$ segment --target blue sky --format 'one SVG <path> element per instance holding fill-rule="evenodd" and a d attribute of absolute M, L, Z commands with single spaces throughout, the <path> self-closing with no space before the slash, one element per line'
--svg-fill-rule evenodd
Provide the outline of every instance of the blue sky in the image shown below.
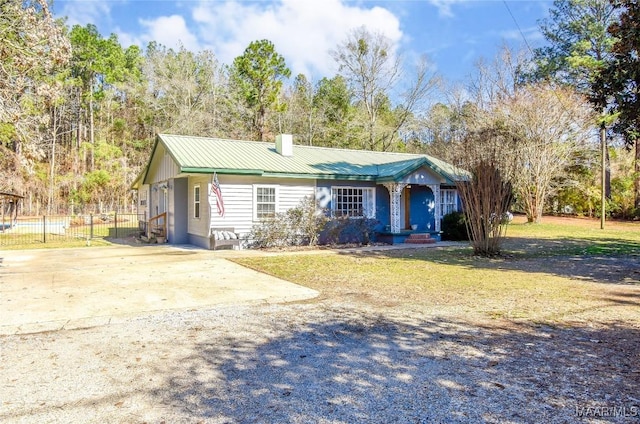
<path fill-rule="evenodd" d="M 293 74 L 304 73 L 316 81 L 319 77 L 336 75 L 336 67 L 328 52 L 344 39 L 349 30 L 364 25 L 389 37 L 407 60 L 426 54 L 435 70 L 449 82 L 464 81 L 473 71 L 474 63 L 480 58 L 492 59 L 501 45 L 507 44 L 516 48 L 525 48 L 521 30 L 532 49 L 545 43 L 538 29 L 538 21 L 547 16 L 552 1 L 515 0 L 501 1 L 479 0 L 398 0 L 394 1 L 298 0 L 263 0 L 259 1 L 211 0 L 54 0 L 54 13 L 59 17 L 67 16 L 69 25 L 94 23 L 105 37 L 115 32 L 124 46 L 137 44 L 143 47 L 150 41 L 156 41 L 169 47 L 177 47 L 180 43 L 190 50 L 210 49 L 222 63 L 229 63 L 244 50 L 251 41 L 265 38 L 274 42 L 277 51 L 284 56 Z"/>

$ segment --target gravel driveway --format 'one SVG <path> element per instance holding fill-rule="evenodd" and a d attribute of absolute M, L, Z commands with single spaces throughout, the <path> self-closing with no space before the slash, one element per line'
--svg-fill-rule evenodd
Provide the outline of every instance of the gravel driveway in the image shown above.
<path fill-rule="evenodd" d="M 634 367 L 614 356 L 595 361 L 585 356 L 596 343 L 594 334 L 546 328 L 485 328 L 441 317 L 397 315 L 389 311 L 384 314 L 346 304 L 303 304 L 224 307 L 208 310 L 169 312 L 92 329 L 70 330 L 0 338 L 1 422 L 48 423 L 86 422 L 95 423 L 356 423 L 545 422 L 554 423 L 581 422 L 577 413 L 587 407 L 626 406 L 628 414 L 637 413 L 637 388 L 626 385 L 630 382 L 614 378 L 620 367 Z M 637 417 L 620 417 L 614 422 L 637 422 Z M 589 384 L 595 378 L 604 380 L 601 389 Z M 570 373 L 566 367 L 580 367 Z M 602 422 L 590 417 L 587 422 Z"/>

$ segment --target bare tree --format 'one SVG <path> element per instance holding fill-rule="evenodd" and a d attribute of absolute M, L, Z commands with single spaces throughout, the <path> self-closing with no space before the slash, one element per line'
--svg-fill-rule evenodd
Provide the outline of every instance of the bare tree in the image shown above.
<path fill-rule="evenodd" d="M 570 88 L 554 88 L 545 84 L 538 84 L 519 87 L 513 95 L 495 106 L 494 110 L 497 116 L 503 121 L 517 143 L 514 150 L 509 153 L 517 165 L 517 170 L 514 174 L 513 184 L 518 199 L 525 211 L 529 222 L 540 222 L 546 201 L 555 189 L 554 182 L 562 176 L 578 152 L 584 148 L 593 132 L 595 117 L 586 100 Z"/>
<path fill-rule="evenodd" d="M 280 132 L 288 132 L 292 133 L 298 144 L 314 145 L 314 139 L 318 131 L 320 117 L 319 109 L 314 103 L 315 90 L 312 84 L 304 74 L 300 74 L 295 77 L 293 84 L 284 91 L 282 103 L 288 106 L 276 116 L 278 120 L 277 126 Z"/>
<path fill-rule="evenodd" d="M 0 91 L 0 146 L 7 155 L 15 156 L 15 160 L 6 160 L 17 165 L 8 181 L 17 191 L 22 186 L 21 175 L 34 173 L 33 164 L 44 156 L 44 135 L 41 129 L 47 126 L 48 117 L 43 99 L 55 97 L 59 86 L 54 83 L 54 75 L 59 69 L 67 64 L 70 56 L 70 45 L 61 26 L 55 20 L 49 10 L 49 2 L 44 0 L 28 0 L 24 1 L 0 1 Z"/>
<path fill-rule="evenodd" d="M 522 77 L 531 66 L 531 62 L 524 53 L 514 52 L 505 47 L 491 63 L 479 62 L 477 74 L 469 89 L 476 108 L 483 113 L 484 119 L 474 119 L 476 127 L 500 125 L 517 143 L 502 153 L 508 163 L 518 167 L 511 181 L 518 201 L 526 213 L 529 222 L 540 222 L 545 203 L 555 188 L 554 183 L 565 171 L 578 151 L 585 148 L 596 121 L 587 104 L 587 100 L 570 87 L 557 87 L 547 83 L 523 84 Z"/>
<path fill-rule="evenodd" d="M 152 43 L 147 50 L 147 58 L 143 70 L 144 74 L 148 81 L 147 101 L 153 111 L 155 131 L 165 131 L 193 135 L 234 135 L 224 131 L 232 126 L 227 112 L 224 92 L 227 88 L 222 69 L 212 52 L 206 51 L 195 53 L 188 51 L 182 46 L 176 50 Z"/>
<path fill-rule="evenodd" d="M 595 119 L 585 99 L 570 88 L 557 88 L 547 84 L 523 85 L 517 83 L 519 71 L 526 63 L 518 56 L 506 51 L 489 67 L 481 66 L 471 92 L 476 100 L 461 115 L 466 135 L 461 141 L 452 141 L 456 165 L 470 173 L 457 184 L 465 207 L 465 217 L 475 254 L 490 256 L 499 254 L 507 223 L 506 215 L 515 196 L 525 210 L 530 222 L 539 222 L 546 200 L 554 189 L 554 184 L 589 138 L 590 132 L 594 130 Z"/>
<path fill-rule="evenodd" d="M 490 61 L 480 59 L 476 64 L 476 73 L 468 87 L 468 91 L 471 95 L 471 99 L 479 108 L 487 110 L 492 108 L 496 104 L 512 96 L 518 87 L 518 83 L 524 73 L 530 66 L 530 58 L 522 51 L 515 51 L 504 45 L 498 54 Z"/>
<path fill-rule="evenodd" d="M 391 148 L 394 139 L 412 114 L 423 104 L 437 84 L 438 79 L 431 69 L 425 57 L 421 58 L 416 67 L 413 82 L 403 89 L 400 84 L 406 77 L 406 73 L 402 67 L 401 57 L 395 52 L 391 40 L 378 32 L 370 32 L 363 26 L 352 31 L 343 43 L 330 52 L 339 67 L 340 74 L 345 78 L 356 100 L 363 110 L 367 137 L 363 144 L 364 148 L 374 150 L 387 150 Z M 396 95 L 400 102 L 396 107 L 391 106 L 390 99 Z M 385 115 L 394 117 L 381 122 L 381 118 Z"/>

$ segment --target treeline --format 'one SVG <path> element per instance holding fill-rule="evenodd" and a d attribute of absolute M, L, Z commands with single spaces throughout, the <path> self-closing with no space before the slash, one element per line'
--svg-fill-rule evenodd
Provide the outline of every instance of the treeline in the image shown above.
<path fill-rule="evenodd" d="M 425 58 L 408 65 L 383 35 L 361 28 L 354 29 L 330 52 L 339 74 L 312 82 L 306 75 L 293 76 L 284 59 L 269 40 L 254 41 L 230 64 L 220 63 L 212 51 L 192 52 L 182 47 L 173 49 L 152 42 L 142 50 L 137 46 L 123 47 L 116 36 L 103 37 L 94 25 L 68 27 L 51 16 L 47 0 L 0 1 L 0 190 L 26 195 L 23 213 L 56 213 L 99 212 L 133 204 L 129 186 L 145 164 L 157 132 L 269 141 L 279 133 L 292 133 L 296 144 L 376 150 L 424 152 L 461 164 L 457 147 L 482 137 L 505 145 L 504 157 L 520 166 L 514 185 L 520 207 L 536 221 L 543 210 L 568 211 L 592 215 L 598 212 L 598 125 L 603 122 L 608 135 L 611 168 L 609 213 L 632 217 L 638 206 L 629 154 L 617 146 L 634 146 L 633 123 L 622 125 L 624 103 L 615 101 L 614 91 L 629 93 L 629 84 L 607 85 L 607 101 L 594 104 L 591 85 L 613 60 L 617 37 L 606 31 L 614 23 L 622 23 L 625 8 L 594 0 L 589 1 L 612 12 L 599 23 L 606 50 L 597 66 L 585 59 L 596 55 L 586 48 L 583 61 L 575 60 L 576 50 L 568 49 L 553 27 L 565 21 L 564 13 L 590 2 L 557 1 L 546 29 L 550 47 L 538 50 L 533 58 L 505 51 L 491 63 L 480 63 L 475 76 L 463 87 L 450 87 L 432 71 Z M 584 36 L 574 34 L 567 37 L 577 46 L 584 46 Z"/>

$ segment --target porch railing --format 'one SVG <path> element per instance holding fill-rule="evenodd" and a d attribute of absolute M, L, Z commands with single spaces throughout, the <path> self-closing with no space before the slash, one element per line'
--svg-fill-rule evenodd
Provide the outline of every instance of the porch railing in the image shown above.
<path fill-rule="evenodd" d="M 155 216 L 149 219 L 148 224 L 146 230 L 146 236 L 150 238 L 152 234 L 157 236 L 166 237 L 167 231 L 167 218 L 166 220 L 167 213 L 165 212 Z"/>

